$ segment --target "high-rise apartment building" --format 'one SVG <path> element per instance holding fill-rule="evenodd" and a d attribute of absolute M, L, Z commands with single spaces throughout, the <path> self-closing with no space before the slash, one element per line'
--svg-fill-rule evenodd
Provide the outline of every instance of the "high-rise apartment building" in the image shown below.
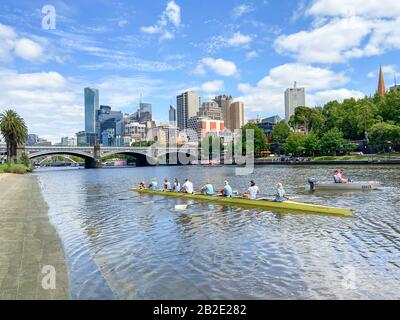
<path fill-rule="evenodd" d="M 227 115 L 229 125 L 228 129 L 233 132 L 233 131 L 241 128 L 244 124 L 244 103 L 240 101 L 237 101 L 230 104 Z"/>
<path fill-rule="evenodd" d="M 288 122 L 291 116 L 294 115 L 296 108 L 300 106 L 305 106 L 305 88 L 298 88 L 296 82 L 295 82 L 293 88 L 290 88 L 286 89 L 285 94 L 285 121 Z"/>
<path fill-rule="evenodd" d="M 200 97 L 196 92 L 190 91 L 180 94 L 182 95 L 177 96 L 177 124 L 179 129 L 182 130 L 186 129 L 188 126 L 188 120 L 192 117 L 196 116 L 199 110 L 200 106 Z"/>
<path fill-rule="evenodd" d="M 97 116 L 99 108 L 99 93 L 98 89 L 89 88 L 85 88 L 84 91 L 85 116 L 85 132 L 90 133 L 96 133 L 97 123 Z"/>

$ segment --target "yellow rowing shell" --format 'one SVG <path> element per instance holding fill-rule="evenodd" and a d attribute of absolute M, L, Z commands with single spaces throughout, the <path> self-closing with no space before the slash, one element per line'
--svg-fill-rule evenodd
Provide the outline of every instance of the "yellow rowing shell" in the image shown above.
<path fill-rule="evenodd" d="M 231 198 L 219 196 L 211 196 L 196 194 L 190 194 L 149 190 L 147 189 L 138 189 L 134 188 L 129 190 L 143 194 L 148 194 L 178 198 L 199 200 L 204 201 L 210 201 L 220 203 L 235 205 L 274 209 L 282 209 L 292 211 L 297 211 L 307 213 L 328 214 L 346 216 L 351 216 L 353 211 L 352 210 L 304 203 L 294 202 L 295 201 L 276 202 L 269 200 L 251 200 L 239 197 L 233 197 Z"/>

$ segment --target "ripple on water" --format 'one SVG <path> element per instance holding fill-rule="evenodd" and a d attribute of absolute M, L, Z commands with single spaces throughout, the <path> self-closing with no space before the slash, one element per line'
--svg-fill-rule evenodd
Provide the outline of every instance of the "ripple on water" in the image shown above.
<path fill-rule="evenodd" d="M 247 298 L 292 299 L 399 298 L 400 290 L 400 231 L 399 199 L 400 175 L 397 167 L 370 167 L 356 166 L 347 169 L 347 174 L 357 180 L 375 180 L 377 176 L 384 184 L 383 190 L 375 192 L 326 193 L 322 192 L 308 193 L 306 181 L 309 176 L 329 181 L 328 172 L 334 168 L 320 167 L 257 167 L 255 173 L 248 177 L 235 176 L 233 168 L 210 168 L 168 167 L 103 170 L 62 170 L 38 172 L 51 218 L 61 237 L 70 269 L 71 297 L 78 298 L 107 299 L 230 299 Z M 356 209 L 353 218 L 298 214 L 288 214 L 263 210 L 151 196 L 140 196 L 126 191 L 136 181 L 155 177 L 184 178 L 188 175 L 194 181 L 202 182 L 205 176 L 211 176 L 215 184 L 221 185 L 226 177 L 235 188 L 246 185 L 249 179 L 256 179 L 263 193 L 273 194 L 276 180 L 284 181 L 289 195 L 294 195 L 296 200 Z M 187 210 L 175 210 L 176 204 L 188 204 Z"/>

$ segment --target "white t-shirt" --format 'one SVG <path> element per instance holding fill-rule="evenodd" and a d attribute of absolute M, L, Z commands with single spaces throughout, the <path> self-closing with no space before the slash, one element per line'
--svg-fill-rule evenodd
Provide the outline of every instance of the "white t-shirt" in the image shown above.
<path fill-rule="evenodd" d="M 193 193 L 194 189 L 193 188 L 193 183 L 189 181 L 186 181 L 182 186 L 183 189 L 188 193 Z"/>
<path fill-rule="evenodd" d="M 252 186 L 248 188 L 249 195 L 249 199 L 251 200 L 255 200 L 257 197 L 257 193 L 259 192 L 259 188 L 256 186 Z"/>

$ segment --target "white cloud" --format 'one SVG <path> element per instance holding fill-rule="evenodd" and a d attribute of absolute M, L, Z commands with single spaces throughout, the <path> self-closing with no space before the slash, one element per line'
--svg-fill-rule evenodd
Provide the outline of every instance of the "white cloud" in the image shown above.
<path fill-rule="evenodd" d="M 342 89 L 334 90 L 330 90 L 320 91 L 310 95 L 308 95 L 308 105 L 315 106 L 322 106 L 326 103 L 330 101 L 336 100 L 340 102 L 344 101 L 343 100 L 351 98 L 360 99 L 365 97 L 365 94 L 363 92 L 355 90 L 350 90 L 343 88 Z"/>
<path fill-rule="evenodd" d="M 316 0 L 307 11 L 308 15 L 321 16 L 341 16 L 346 17 L 351 16 L 380 17 L 398 17 L 400 14 L 400 2 L 396 0 L 384 0 L 386 1 L 378 0 L 341 0 L 339 4 L 337 0 Z"/>
<path fill-rule="evenodd" d="M 311 106 L 318 105 L 333 99 L 341 99 L 350 97 L 353 95 L 357 97 L 363 95 L 358 91 L 353 91 L 341 88 L 340 87 L 346 84 L 350 80 L 342 73 L 337 73 L 329 69 L 315 67 L 308 65 L 294 63 L 281 65 L 271 69 L 268 74 L 254 86 L 247 83 L 240 83 L 237 88 L 243 95 L 237 99 L 244 101 L 246 112 L 261 112 L 267 114 L 278 114 L 283 115 L 284 111 L 284 91 L 289 87 L 293 86 L 293 81 L 298 81 L 298 87 L 306 87 L 307 97 L 306 105 Z"/>
<path fill-rule="evenodd" d="M 168 1 L 167 7 L 165 11 L 165 14 L 173 24 L 177 27 L 179 27 L 181 23 L 181 10 L 179 5 L 177 5 L 174 1 L 170 1 L 169 3 Z"/>
<path fill-rule="evenodd" d="M 37 43 L 31 40 L 26 38 L 22 38 L 17 41 L 15 45 L 15 54 L 20 57 L 26 60 L 32 61 L 37 61 L 42 56 L 43 52 L 43 48 Z"/>
<path fill-rule="evenodd" d="M 247 47 L 252 41 L 252 37 L 248 35 L 245 35 L 239 32 L 235 32 L 232 37 L 228 38 L 226 41 L 229 46 L 236 47 L 240 46 Z"/>
<path fill-rule="evenodd" d="M 398 1 L 387 1 L 383 2 L 372 0 L 342 0 L 339 6 L 336 0 L 315 0 L 306 13 L 314 18 L 311 29 L 287 35 L 283 35 L 277 38 L 274 44 L 275 49 L 280 53 L 293 55 L 298 61 L 306 63 L 344 63 L 351 59 L 380 55 L 390 50 L 400 48 L 400 5 Z"/>
<path fill-rule="evenodd" d="M 224 82 L 221 80 L 213 80 L 215 81 L 210 81 L 202 84 L 201 86 L 201 90 L 207 93 L 213 93 L 220 92 L 224 90 Z"/>
<path fill-rule="evenodd" d="M 168 1 L 166 8 L 155 25 L 141 27 L 140 29 L 143 33 L 152 34 L 160 34 L 159 41 L 165 40 L 169 40 L 174 38 L 174 33 L 181 25 L 181 10 L 180 6 L 173 1 Z"/>
<path fill-rule="evenodd" d="M 237 6 L 232 10 L 232 14 L 234 18 L 238 18 L 244 15 L 245 14 L 252 13 L 250 12 L 254 11 L 254 7 L 252 5 L 248 4 L 241 4 Z"/>
<path fill-rule="evenodd" d="M 259 55 L 257 51 L 249 51 L 251 52 L 247 52 L 246 55 L 246 60 L 251 60 L 257 58 Z"/>
<path fill-rule="evenodd" d="M 204 75 L 206 72 L 206 68 L 208 68 L 215 72 L 216 74 L 224 76 L 234 76 L 238 74 L 238 70 L 234 62 L 225 60 L 220 58 L 219 59 L 209 58 L 203 58 L 197 66 L 194 71 L 194 73 L 200 75 Z"/>
<path fill-rule="evenodd" d="M 20 38 L 13 28 L 2 24 L 0 24 L 0 61 L 8 61 L 12 60 L 14 55 L 25 60 L 33 62 L 41 62 L 47 59 L 56 57 L 44 57 L 44 49 L 42 45 L 37 41 L 24 37 Z M 44 40 L 38 37 L 31 37 L 40 40 Z"/>

